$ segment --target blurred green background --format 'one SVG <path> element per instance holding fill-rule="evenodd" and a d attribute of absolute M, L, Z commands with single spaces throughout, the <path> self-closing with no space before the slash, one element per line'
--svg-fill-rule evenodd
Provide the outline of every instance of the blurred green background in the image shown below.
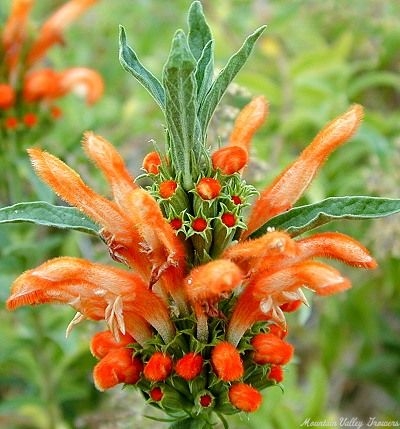
<path fill-rule="evenodd" d="M 264 94 L 270 103 L 270 114 L 267 122 L 254 140 L 253 159 L 246 177 L 260 187 L 267 183 L 302 150 L 324 124 L 346 110 L 352 102 L 363 103 L 366 113 L 362 127 L 352 141 L 333 154 L 301 202 L 313 202 L 332 195 L 375 195 L 400 198 L 400 2 L 396 0 L 338 0 L 314 1 L 221 0 L 201 2 L 216 40 L 216 61 L 221 67 L 251 31 L 266 22 L 268 26 L 253 55 L 226 95 L 214 119 L 210 138 L 225 140 L 236 113 L 253 95 Z M 262 408 L 254 416 L 230 419 L 233 428 L 290 429 L 300 427 L 303 421 L 330 422 L 354 418 L 365 423 L 373 416 L 378 421 L 400 421 L 400 216 L 373 222 L 331 224 L 329 229 L 349 233 L 368 247 L 378 260 L 379 268 L 373 272 L 339 267 L 353 281 L 353 289 L 339 296 L 326 299 L 311 299 L 311 307 L 289 316 L 290 340 L 296 347 L 296 358 L 287 366 L 284 393 L 277 387 L 267 390 Z M 65 46 L 52 49 L 47 61 L 52 68 L 61 69 L 78 65 L 95 68 L 105 77 L 105 95 L 99 103 L 89 109 L 78 97 L 68 96 L 59 103 L 65 113 L 62 119 L 41 141 L 28 141 L 28 145 L 38 145 L 58 155 L 79 171 L 98 190 L 106 192 L 104 182 L 84 157 L 79 144 L 84 130 L 91 129 L 112 141 L 123 154 L 133 174 L 138 175 L 143 155 L 152 149 L 151 138 L 163 145 L 163 117 L 151 98 L 118 63 L 118 24 L 126 28 L 129 44 L 134 47 L 142 62 L 159 77 L 176 27 L 186 27 L 186 13 L 191 1 L 122 0 L 114 1 L 100 0 L 98 4 L 75 23 L 65 34 Z M 118 387 L 105 393 L 98 393 L 92 384 L 91 369 L 95 362 L 88 349 L 88 340 L 97 327 L 89 322 L 78 327 L 65 339 L 65 327 L 74 314 L 73 309 L 56 307 L 25 308 L 9 315 L 2 305 L 0 312 L 0 428 L 52 429 L 83 428 L 91 429 L 165 427 L 142 417 L 151 412 L 136 392 Z M 5 302 L 12 281 L 20 272 L 56 255 L 76 255 L 99 261 L 109 261 L 105 247 L 82 234 L 68 233 L 25 225 L 0 227 L 0 299 Z M 61 1 L 39 0 L 33 10 L 34 22 L 42 22 Z M 55 196 L 36 180 L 26 199 L 55 201 Z M 10 0 L 1 0 L 0 9 L 1 24 L 8 13 Z M 26 175 L 31 175 L 27 160 Z"/>

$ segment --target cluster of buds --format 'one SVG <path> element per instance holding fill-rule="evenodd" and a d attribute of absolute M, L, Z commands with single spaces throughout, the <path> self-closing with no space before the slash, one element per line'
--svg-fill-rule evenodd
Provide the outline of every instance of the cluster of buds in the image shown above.
<path fill-rule="evenodd" d="M 82 94 L 90 105 L 98 100 L 103 91 L 103 80 L 95 70 L 83 67 L 75 67 L 60 71 L 40 65 L 48 50 L 55 44 L 64 42 L 62 34 L 67 26 L 88 8 L 98 0 L 70 0 L 63 5 L 52 15 L 46 20 L 37 32 L 30 31 L 29 16 L 35 0 L 12 0 L 11 9 L 8 19 L 1 28 L 0 55 L 2 65 L 0 69 L 0 129 L 5 133 L 12 133 L 22 130 L 29 130 L 41 124 L 48 124 L 59 118 L 62 114 L 60 107 L 55 104 L 56 100 L 72 91 Z"/>
<path fill-rule="evenodd" d="M 268 109 L 266 100 L 261 96 L 250 101 L 238 115 L 227 145 L 218 149 L 211 149 L 206 142 L 207 128 L 212 112 L 232 76 L 238 71 L 263 29 L 254 32 L 217 78 L 212 82 L 212 39 L 199 2 L 195 1 L 190 8 L 188 37 L 181 29 L 175 34 L 162 85 L 137 59 L 136 54 L 126 45 L 125 32 L 121 32 L 121 63 L 148 89 L 165 113 L 167 128 L 166 152 L 153 151 L 144 158 L 143 169 L 151 184 L 144 188 L 132 177 L 119 153 L 107 140 L 90 132 L 85 134 L 83 146 L 87 155 L 103 173 L 111 189 L 112 199 L 105 198 L 89 187 L 77 173 L 56 157 L 37 148 L 28 151 L 37 174 L 64 200 L 99 225 L 99 234 L 113 259 L 125 265 L 125 269 L 70 257 L 54 258 L 15 279 L 7 305 L 10 311 L 20 306 L 48 303 L 68 304 L 78 311 L 66 331 L 84 319 L 106 322 L 107 330 L 93 336 L 90 350 L 99 360 L 93 371 L 96 386 L 102 391 L 121 384 L 136 386 L 150 404 L 164 411 L 182 427 L 211 428 L 217 415 L 227 425 L 223 416 L 240 412 L 255 412 L 261 404 L 263 389 L 281 383 L 284 377 L 284 367 L 293 356 L 293 347 L 287 341 L 286 312 L 296 311 L 306 300 L 303 287 L 324 297 L 350 288 L 350 282 L 339 271 L 315 258 L 333 258 L 356 267 L 373 268 L 377 265 L 364 246 L 345 234 L 324 232 L 300 238 L 291 236 L 286 228 L 271 228 L 268 222 L 293 207 L 330 153 L 353 136 L 361 121 L 364 109 L 356 104 L 324 127 L 299 157 L 259 194 L 243 178 L 242 173 L 248 163 L 251 139 L 265 119 Z"/>

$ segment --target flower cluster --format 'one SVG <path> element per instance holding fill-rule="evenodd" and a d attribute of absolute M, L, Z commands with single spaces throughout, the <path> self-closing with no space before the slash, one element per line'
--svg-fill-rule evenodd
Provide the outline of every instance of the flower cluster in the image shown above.
<path fill-rule="evenodd" d="M 350 288 L 350 282 L 336 269 L 315 258 L 333 258 L 355 267 L 374 268 L 377 264 L 364 247 L 349 236 L 335 232 L 323 232 L 298 238 L 289 234 L 285 228 L 270 228 L 267 223 L 275 217 L 290 210 L 306 189 L 329 154 L 353 136 L 361 122 L 364 109 L 356 104 L 324 127 L 306 149 L 269 185 L 259 193 L 243 179 L 242 173 L 248 164 L 251 140 L 268 115 L 268 106 L 264 96 L 254 97 L 237 116 L 227 145 L 216 149 L 205 144 L 206 128 L 211 115 L 209 106 L 220 96 L 226 79 L 223 70 L 213 84 L 207 83 L 209 92 L 200 90 L 211 74 L 195 74 L 212 44 L 198 1 L 193 3 L 189 16 L 189 43 L 181 30 L 176 33 L 171 54 L 166 67 L 163 86 L 138 62 L 135 54 L 127 47 L 122 33 L 122 64 L 143 82 L 166 113 L 167 133 L 167 150 L 150 152 L 143 160 L 144 175 L 152 182 L 147 188 L 139 186 L 140 180 L 132 177 L 119 153 L 107 140 L 91 132 L 86 133 L 83 140 L 84 151 L 103 173 L 111 189 L 112 199 L 100 195 L 87 185 L 77 173 L 56 157 L 37 148 L 28 149 L 36 173 L 64 200 L 101 226 L 99 234 L 113 259 L 125 267 L 109 266 L 73 257 L 58 257 L 27 271 L 15 280 L 6 306 L 11 310 L 24 305 L 51 303 L 68 304 L 78 311 L 66 331 L 85 319 L 105 321 L 107 329 L 94 335 L 91 342 L 91 351 L 99 360 L 93 371 L 94 382 L 101 391 L 122 384 L 137 386 L 149 403 L 190 426 L 195 419 L 204 429 L 212 426 L 213 417 L 257 410 L 262 402 L 261 390 L 283 381 L 285 366 L 293 356 L 293 347 L 287 340 L 286 312 L 296 311 L 306 300 L 304 288 L 324 297 Z M 253 42 L 260 32 L 255 32 L 247 41 L 242 52 Z M 226 69 L 232 76 L 237 57 Z M 176 105 L 185 99 L 187 103 L 176 111 Z"/>
<path fill-rule="evenodd" d="M 29 15 L 35 0 L 13 0 L 9 17 L 1 29 L 0 54 L 1 61 L 0 76 L 0 128 L 3 133 L 12 133 L 18 130 L 29 129 L 36 127 L 42 122 L 47 123 L 55 120 L 63 114 L 60 108 L 54 101 L 72 91 L 78 91 L 84 95 L 88 103 L 95 103 L 103 93 L 103 80 L 95 70 L 83 67 L 75 67 L 61 71 L 57 71 L 50 67 L 41 65 L 46 54 L 53 45 L 64 42 L 62 33 L 66 27 L 88 8 L 98 0 L 69 0 L 44 22 L 40 29 L 34 33 L 30 31 Z"/>

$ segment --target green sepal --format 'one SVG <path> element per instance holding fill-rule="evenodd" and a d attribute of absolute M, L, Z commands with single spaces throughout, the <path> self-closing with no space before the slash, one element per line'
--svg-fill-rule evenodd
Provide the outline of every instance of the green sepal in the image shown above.
<path fill-rule="evenodd" d="M 58 206 L 42 201 L 35 201 L 33 202 L 26 202 L 18 203 L 14 205 L 6 207 L 0 209 L 0 224 L 24 222 L 33 223 L 39 225 L 71 230 L 76 230 L 94 235 L 99 235 L 100 227 L 76 208 L 65 206 Z"/>
<path fill-rule="evenodd" d="M 272 386 L 277 383 L 272 380 L 268 380 L 268 374 L 270 371 L 270 365 L 258 365 L 254 363 L 251 367 L 246 370 L 246 373 L 244 378 L 244 382 L 251 385 L 258 390 L 262 390 L 268 387 Z"/>
<path fill-rule="evenodd" d="M 247 38 L 240 49 L 229 59 L 226 65 L 218 75 L 204 99 L 202 100 L 198 116 L 204 136 L 205 135 L 210 120 L 221 99 L 226 91 L 229 85 L 246 62 L 256 42 L 267 26 L 262 26 L 249 36 Z"/>
<path fill-rule="evenodd" d="M 271 228 L 285 231 L 294 236 L 296 236 L 337 219 L 344 219 L 359 220 L 379 218 L 391 215 L 400 212 L 400 199 L 394 199 L 366 196 L 346 196 L 342 197 L 331 197 L 314 204 L 299 206 L 294 208 L 274 217 L 257 230 L 250 235 L 250 238 L 256 238 L 262 236 Z"/>
<path fill-rule="evenodd" d="M 159 80 L 148 70 L 147 70 L 139 60 L 135 52 L 127 43 L 125 30 L 123 26 L 120 26 L 119 41 L 119 60 L 123 68 L 134 76 L 151 95 L 162 110 L 165 111 L 165 92 Z"/>
<path fill-rule="evenodd" d="M 197 85 L 195 77 L 196 62 L 189 48 L 186 36 L 182 30 L 178 30 L 173 38 L 171 50 L 163 71 L 163 85 L 165 89 L 166 101 L 166 106 L 165 117 L 168 131 L 168 136 L 167 141 L 169 145 L 168 150 L 171 156 L 171 162 L 175 171 L 183 173 L 183 187 L 187 190 L 191 189 L 193 185 L 192 172 L 192 164 L 191 160 L 192 154 L 198 161 L 200 152 L 198 147 L 202 140 L 199 135 L 200 129 L 196 124 L 197 118 L 197 105 L 196 101 L 197 89 Z"/>

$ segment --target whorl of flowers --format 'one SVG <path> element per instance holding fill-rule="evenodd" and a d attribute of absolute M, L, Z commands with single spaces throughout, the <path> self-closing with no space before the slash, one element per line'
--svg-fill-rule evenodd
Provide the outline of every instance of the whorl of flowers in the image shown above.
<path fill-rule="evenodd" d="M 51 47 L 57 44 L 64 44 L 63 31 L 80 15 L 97 2 L 97 0 L 69 0 L 53 13 L 36 32 L 31 31 L 29 16 L 36 0 L 12 0 L 10 14 L 5 23 L 0 25 L 0 57 L 1 61 L 0 74 L 0 131 L 5 132 L 13 132 L 19 129 L 28 129 L 36 126 L 41 122 L 46 122 L 59 118 L 62 113 L 55 101 L 69 92 L 73 91 L 83 95 L 89 104 L 96 102 L 103 93 L 103 81 L 99 73 L 94 70 L 84 67 L 74 67 L 59 71 L 43 64 L 43 60 Z"/>
<path fill-rule="evenodd" d="M 105 139 L 91 132 L 86 133 L 83 140 L 84 151 L 103 173 L 112 191 L 112 199 L 101 196 L 87 185 L 77 173 L 56 157 L 37 148 L 29 149 L 35 171 L 63 200 L 79 209 L 75 222 L 84 215 L 96 222 L 91 227 L 103 240 L 112 258 L 122 264 L 121 268 L 72 257 L 59 257 L 23 273 L 13 284 L 7 306 L 11 311 L 21 306 L 48 303 L 68 304 L 77 311 L 67 330 L 85 319 L 105 321 L 107 329 L 93 336 L 90 350 L 99 360 L 93 371 L 95 384 L 101 391 L 122 383 L 137 386 L 148 402 L 189 427 L 197 420 L 198 427 L 211 427 L 216 414 L 226 423 L 223 415 L 257 410 L 262 402 L 260 391 L 284 380 L 283 368 L 293 356 L 293 346 L 287 342 L 285 312 L 297 310 L 306 300 L 304 288 L 324 297 L 349 289 L 351 283 L 335 268 L 315 258 L 333 258 L 355 267 L 375 269 L 376 263 L 364 246 L 349 236 L 336 232 L 325 232 L 299 237 L 300 233 L 315 226 L 308 218 L 311 206 L 292 209 L 331 152 L 350 139 L 358 129 L 363 115 L 362 106 L 354 105 L 323 128 L 305 150 L 269 185 L 259 193 L 243 179 L 242 174 L 248 164 L 251 140 L 266 118 L 268 106 L 263 96 L 254 97 L 239 113 L 228 142 L 217 149 L 205 140 L 208 123 L 227 86 L 245 62 L 263 27 L 252 34 L 216 78 L 213 74 L 213 41 L 199 2 L 194 2 L 189 12 L 189 32 L 176 31 L 161 83 L 140 63 L 135 52 L 126 44 L 125 33 L 121 28 L 120 55 L 122 65 L 146 87 L 166 116 L 166 152 L 150 152 L 143 161 L 144 174 L 153 182 L 148 188 L 142 188 L 130 173 L 116 149 Z M 327 219 L 332 202 L 320 203 L 328 209 L 323 214 Z M 70 208 L 58 207 L 60 213 Z M 290 217 L 296 211 L 297 218 Z"/>

